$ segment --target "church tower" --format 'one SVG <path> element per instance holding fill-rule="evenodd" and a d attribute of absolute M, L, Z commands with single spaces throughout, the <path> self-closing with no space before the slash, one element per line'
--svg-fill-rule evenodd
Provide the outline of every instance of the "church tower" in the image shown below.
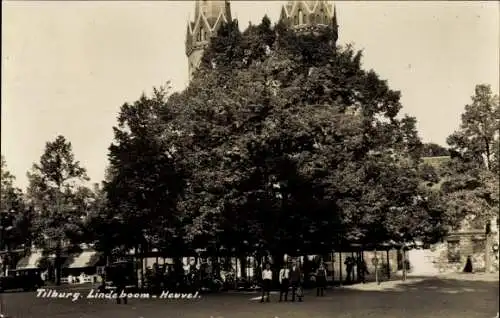
<path fill-rule="evenodd" d="M 200 0 L 196 0 L 195 5 L 195 14 L 194 21 L 188 21 L 186 40 L 186 54 L 188 58 L 189 68 L 189 79 L 191 80 L 195 71 L 200 65 L 204 50 L 208 47 L 209 43 L 211 37 L 216 35 L 222 24 L 229 22 L 232 20 L 229 0 L 220 1 Z"/>
<path fill-rule="evenodd" d="M 329 2 L 331 1 L 317 0 L 315 1 L 290 1 L 284 5 L 281 12 L 280 19 L 282 21 L 289 27 L 291 27 L 298 32 L 303 33 L 314 32 L 322 28 L 329 27 L 333 29 L 334 33 L 333 40 L 335 44 L 338 39 L 338 27 L 336 11 L 336 7 Z"/>

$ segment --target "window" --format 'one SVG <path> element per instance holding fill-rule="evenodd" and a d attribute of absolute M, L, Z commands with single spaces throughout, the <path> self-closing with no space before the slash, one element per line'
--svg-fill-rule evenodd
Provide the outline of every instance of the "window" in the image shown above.
<path fill-rule="evenodd" d="M 299 24 L 298 17 L 299 16 L 294 16 L 294 25 L 298 25 Z"/>
<path fill-rule="evenodd" d="M 479 253 L 483 253 L 485 252 L 486 244 L 485 240 L 477 238 L 472 240 L 472 251 L 474 254 Z"/>
<path fill-rule="evenodd" d="M 316 22 L 317 24 L 321 24 L 321 19 L 319 14 L 317 14 L 316 17 Z"/>
<path fill-rule="evenodd" d="M 315 17 L 313 13 L 311 16 L 311 20 L 310 18 L 312 24 L 316 23 L 315 22 Z"/>
<path fill-rule="evenodd" d="M 305 13 L 303 16 L 303 23 L 306 24 L 307 22 L 307 16 Z"/>
<path fill-rule="evenodd" d="M 201 32 L 197 32 L 196 39 L 196 41 L 201 41 Z"/>
<path fill-rule="evenodd" d="M 299 10 L 298 13 L 299 23 L 301 26 L 304 22 L 304 15 L 302 14 L 302 10 Z"/>
<path fill-rule="evenodd" d="M 458 241 L 448 241 L 448 262 L 451 263 L 459 263 L 460 261 L 460 242 Z"/>

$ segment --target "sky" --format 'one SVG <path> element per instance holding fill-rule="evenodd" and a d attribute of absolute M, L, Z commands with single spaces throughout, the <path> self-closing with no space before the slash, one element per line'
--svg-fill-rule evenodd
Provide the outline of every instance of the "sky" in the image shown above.
<path fill-rule="evenodd" d="M 112 130 L 122 103 L 136 101 L 143 92 L 150 93 L 153 87 L 171 81 L 175 90 L 182 90 L 188 83 L 188 70 L 184 44 L 188 19 L 194 15 L 194 1 L 115 1 L 111 2 L 93 1 L 78 2 L 68 1 L 2 1 L 1 152 L 6 158 L 8 169 L 17 177 L 16 185 L 24 189 L 27 185 L 26 173 L 41 156 L 47 141 L 53 141 L 59 133 L 71 141 L 76 158 L 87 170 L 92 182 L 101 182 L 106 167 L 108 149 L 113 137 Z M 350 43 L 364 52 L 363 68 L 375 70 L 394 89 L 402 92 L 403 113 L 417 117 L 419 133 L 424 141 L 445 145 L 446 137 L 458 128 L 461 114 L 474 92 L 475 84 L 489 83 L 497 93 L 499 85 L 499 1 L 480 2 L 394 1 L 382 2 L 336 1 L 339 26 L 339 45 Z M 276 22 L 284 1 L 231 1 L 232 12 L 243 29 L 250 22 L 257 24 L 265 14 Z"/>

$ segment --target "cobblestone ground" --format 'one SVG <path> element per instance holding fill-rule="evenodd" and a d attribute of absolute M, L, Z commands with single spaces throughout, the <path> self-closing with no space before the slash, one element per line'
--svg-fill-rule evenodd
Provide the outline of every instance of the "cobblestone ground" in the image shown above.
<path fill-rule="evenodd" d="M 439 277 L 427 278 L 410 277 L 406 282 L 397 281 L 382 282 L 380 285 L 372 283 L 344 287 L 328 290 L 325 297 L 317 298 L 312 291 L 306 291 L 306 296 L 303 303 L 277 303 L 278 295 L 272 294 L 270 303 L 259 303 L 257 293 L 231 293 L 207 295 L 197 300 L 130 300 L 128 305 L 117 305 L 111 301 L 83 299 L 73 302 L 68 299 L 37 299 L 34 293 L 6 293 L 2 294 L 3 308 L 11 317 L 20 318 L 37 317 L 72 318 L 165 318 L 185 317 L 190 318 L 276 318 L 359 318 L 368 317 L 372 318 L 385 317 L 403 318 L 410 317 L 435 318 L 439 317 L 460 318 L 494 318 L 498 311 L 499 290 L 497 274 L 456 274 Z M 84 294 L 89 291 L 78 290 Z"/>

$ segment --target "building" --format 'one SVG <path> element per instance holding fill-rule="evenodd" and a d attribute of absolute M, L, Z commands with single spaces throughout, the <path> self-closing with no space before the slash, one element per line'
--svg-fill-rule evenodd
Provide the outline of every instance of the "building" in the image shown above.
<path fill-rule="evenodd" d="M 223 24 L 232 21 L 230 2 L 229 0 L 219 1 L 197 0 L 195 3 L 195 9 L 194 20 L 188 22 L 185 46 L 188 59 L 189 78 L 191 80 L 195 71 L 200 65 L 203 55 L 204 50 L 208 47 L 210 39 L 217 34 L 218 31 Z M 336 10 L 334 6 L 328 1 L 290 1 L 282 7 L 280 18 L 281 21 L 298 32 L 314 32 L 322 28 L 331 27 L 334 31 L 333 43 L 336 43 L 338 36 L 338 28 Z"/>

